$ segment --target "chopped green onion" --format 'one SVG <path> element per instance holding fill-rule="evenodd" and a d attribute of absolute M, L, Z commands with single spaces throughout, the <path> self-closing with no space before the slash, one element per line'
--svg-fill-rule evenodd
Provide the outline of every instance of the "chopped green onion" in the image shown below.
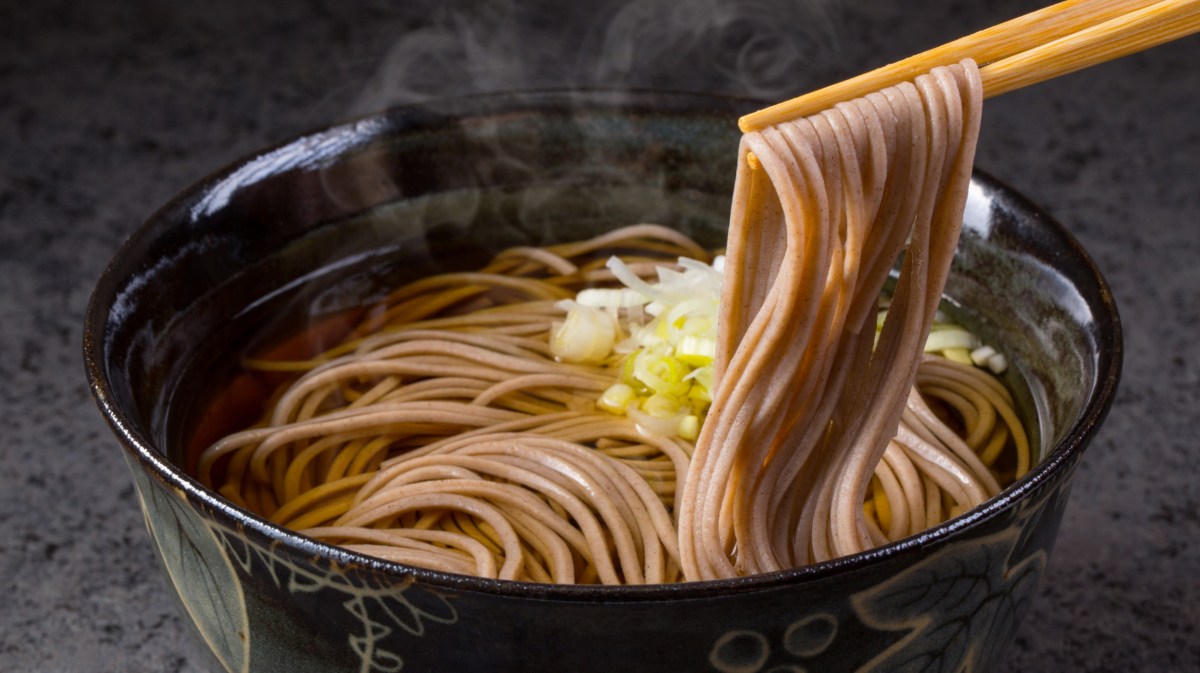
<path fill-rule="evenodd" d="M 944 328 L 931 331 L 926 341 L 924 349 L 927 352 L 936 352 L 951 349 L 973 349 L 981 346 L 978 338 L 972 333 L 960 328 Z"/>
<path fill-rule="evenodd" d="M 676 357 L 687 364 L 697 367 L 709 365 L 713 362 L 716 352 L 716 339 L 709 337 L 687 335 L 681 339 L 675 351 Z"/>
<path fill-rule="evenodd" d="M 939 350 L 942 356 L 952 361 L 967 365 L 973 365 L 970 355 L 970 351 L 965 348 L 946 348 Z"/>
<path fill-rule="evenodd" d="M 590 288 L 580 291 L 577 295 L 575 301 L 581 305 L 597 308 L 629 308 L 644 305 L 647 301 L 638 293 L 625 288 Z"/>
<path fill-rule="evenodd" d="M 988 359 L 997 353 L 993 347 L 984 345 L 973 350 L 970 355 L 973 364 L 980 367 L 984 367 L 987 365 Z"/>
<path fill-rule="evenodd" d="M 695 441 L 699 435 L 700 423 L 699 417 L 695 415 L 687 415 L 680 421 L 678 433 L 681 438 L 690 441 Z"/>
<path fill-rule="evenodd" d="M 640 432 L 657 437 L 670 437 L 678 435 L 681 423 L 685 417 L 684 413 L 665 418 L 660 418 L 652 416 L 632 405 L 626 409 L 626 415 L 634 422 Z"/>
<path fill-rule="evenodd" d="M 562 323 L 554 327 L 549 343 L 551 354 L 560 361 L 583 364 L 600 364 L 610 355 L 616 338 L 618 326 L 612 316 L 602 310 L 572 302 Z"/>
<path fill-rule="evenodd" d="M 680 404 L 678 398 L 674 396 L 661 393 L 656 393 L 642 401 L 640 406 L 643 411 L 652 416 L 658 418 L 668 418 L 678 415 L 680 408 Z"/>
<path fill-rule="evenodd" d="M 695 259 L 679 258 L 678 269 L 659 266 L 655 270 L 658 282 L 649 282 L 638 275 L 623 261 L 614 257 L 606 265 L 625 287 L 588 289 L 579 293 L 575 302 L 586 307 L 604 310 L 618 318 L 617 332 L 630 335 L 611 347 L 611 351 L 624 355 L 619 371 L 618 382 L 606 390 L 596 402 L 599 408 L 630 417 L 644 432 L 694 439 L 712 398 L 713 379 L 712 365 L 716 350 L 716 335 L 722 277 L 723 258 L 718 257 L 711 266 Z"/>
<path fill-rule="evenodd" d="M 684 377 L 689 371 L 686 366 L 677 359 L 669 354 L 668 349 L 655 349 L 651 350 L 643 349 L 634 356 L 634 377 L 653 392 L 674 395 L 680 395 L 685 394 L 690 386 L 688 382 L 684 381 Z"/>
<path fill-rule="evenodd" d="M 635 402 L 637 397 L 633 388 L 626 384 L 618 382 L 614 384 L 604 391 L 596 403 L 600 408 L 615 414 L 624 414 L 627 407 L 631 402 Z"/>

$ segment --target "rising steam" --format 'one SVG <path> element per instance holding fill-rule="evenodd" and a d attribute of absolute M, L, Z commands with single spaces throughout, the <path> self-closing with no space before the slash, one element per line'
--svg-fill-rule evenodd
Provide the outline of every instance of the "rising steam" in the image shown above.
<path fill-rule="evenodd" d="M 838 62 L 837 0 L 604 0 L 582 3 L 540 0 L 513 2 L 444 2 L 420 25 L 398 36 L 361 92 L 351 103 L 349 114 L 362 114 L 397 105 L 471 93 L 552 88 L 645 88 L 725 94 L 770 100 L 785 98 L 832 79 Z"/>

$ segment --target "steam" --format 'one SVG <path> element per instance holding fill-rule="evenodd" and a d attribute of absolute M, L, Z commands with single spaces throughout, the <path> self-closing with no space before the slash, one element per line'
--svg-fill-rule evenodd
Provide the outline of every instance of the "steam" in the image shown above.
<path fill-rule="evenodd" d="M 350 104 L 350 115 L 364 114 L 397 105 L 474 93 L 538 89 L 645 88 L 723 94 L 770 100 L 792 96 L 833 79 L 840 59 L 837 0 L 600 0 L 581 4 L 549 0 L 507 0 L 500 2 L 442 2 L 423 26 L 398 35 L 362 91 Z"/>
<path fill-rule="evenodd" d="M 831 1 L 788 2 L 779 0 L 695 0 L 687 3 L 668 0 L 644 0 L 626 3 L 610 22 L 594 63 L 592 83 L 603 86 L 626 85 L 711 92 L 767 99 L 785 97 L 804 88 L 809 75 L 824 71 L 837 60 L 836 35 L 830 12 Z"/>
<path fill-rule="evenodd" d="M 362 117 L 393 107 L 481 93 L 552 89 L 573 91 L 650 89 L 736 96 L 766 101 L 783 99 L 836 79 L 843 61 L 839 40 L 839 0 L 592 0 L 586 3 L 557 0 L 453 0 L 397 6 L 396 11 L 408 14 L 407 29 L 393 37 L 365 84 L 351 83 L 345 117 Z M 564 212 L 574 219 L 632 216 L 648 221 L 670 221 L 682 209 L 695 214 L 697 205 L 668 204 L 666 179 L 649 168 L 632 173 L 620 165 L 608 143 L 599 142 L 573 147 L 573 162 L 551 161 L 525 147 L 525 139 L 481 115 L 451 132 L 471 150 L 469 168 L 455 167 L 455 157 L 429 163 L 397 161 L 386 151 L 362 153 L 346 166 L 334 164 L 317 176 L 328 200 L 345 213 L 363 213 L 362 219 L 343 224 L 347 237 L 326 241 L 349 257 L 371 249 L 404 250 L 405 258 L 436 266 L 440 241 L 451 239 L 486 248 L 552 240 L 564 237 Z M 327 311 L 347 297 L 351 302 L 363 299 L 363 292 L 342 286 L 307 302 Z M 521 184 L 521 190 L 471 190 L 470 180 L 481 186 Z M 584 238 L 590 232 L 572 230 L 568 238 Z M 502 196 L 516 202 L 496 205 Z M 424 193 L 433 182 L 440 188 Z"/>

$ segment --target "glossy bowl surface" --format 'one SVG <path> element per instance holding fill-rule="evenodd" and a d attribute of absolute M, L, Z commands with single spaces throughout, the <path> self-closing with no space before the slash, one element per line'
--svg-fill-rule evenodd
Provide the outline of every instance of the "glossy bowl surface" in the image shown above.
<path fill-rule="evenodd" d="M 396 278 L 470 266 L 505 245 L 578 239 L 634 220 L 665 222 L 719 246 L 727 218 L 738 136 L 734 120 L 755 105 L 731 99 L 655 93 L 547 93 L 466 98 L 398 109 L 298 138 L 244 159 L 191 187 L 147 221 L 122 247 L 99 280 L 85 322 L 84 359 L 96 402 L 124 448 L 150 533 L 168 578 L 215 671 L 718 671 L 726 673 L 859 670 L 988 670 L 1000 660 L 1044 570 L 1068 495 L 1071 475 L 1112 402 L 1121 366 L 1120 326 L 1112 296 L 1088 256 L 1060 225 L 997 180 L 977 171 L 971 186 L 960 248 L 947 289 L 958 319 L 1004 347 L 1021 404 L 1038 421 L 1035 436 L 1043 458 L 1030 474 L 975 511 L 899 543 L 825 564 L 736 580 L 643 587 L 564 587 L 482 580 L 381 562 L 296 535 L 235 507 L 201 486 L 175 464 L 185 419 L 200 399 L 194 377 L 263 323 L 303 305 L 334 309 L 363 299 L 363 273 Z"/>

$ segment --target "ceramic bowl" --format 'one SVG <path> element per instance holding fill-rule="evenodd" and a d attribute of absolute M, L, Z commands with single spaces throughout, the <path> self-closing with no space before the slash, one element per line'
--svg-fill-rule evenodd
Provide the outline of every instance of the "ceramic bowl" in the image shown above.
<path fill-rule="evenodd" d="M 734 119 L 754 106 L 744 101 L 652 93 L 540 94 L 469 98 L 402 108 L 310 134 L 246 158 L 189 188 L 140 227 L 117 253 L 98 283 L 86 319 L 84 358 L 94 397 L 122 446 L 161 565 L 214 671 L 645 671 L 747 673 L 798 671 L 993 670 L 1039 587 L 1066 502 L 1072 474 L 1112 402 L 1121 364 L 1120 328 L 1112 296 L 1086 253 L 1059 225 L 999 181 L 977 172 L 971 185 L 962 240 L 947 291 L 958 318 L 1004 348 L 1019 403 L 1034 423 L 1040 462 L 1027 476 L 973 511 L 924 533 L 867 553 L 788 571 L 731 580 L 644 587 L 555 586 L 482 580 L 378 561 L 299 536 L 229 504 L 180 469 L 180 448 L 206 372 L 219 371 L 214 353 L 226 352 L 252 331 L 301 304 L 332 309 L 363 298 L 362 278 L 467 267 L 504 245 L 580 238 L 634 220 L 665 222 L 719 245 L 729 208 L 738 136 Z"/>

